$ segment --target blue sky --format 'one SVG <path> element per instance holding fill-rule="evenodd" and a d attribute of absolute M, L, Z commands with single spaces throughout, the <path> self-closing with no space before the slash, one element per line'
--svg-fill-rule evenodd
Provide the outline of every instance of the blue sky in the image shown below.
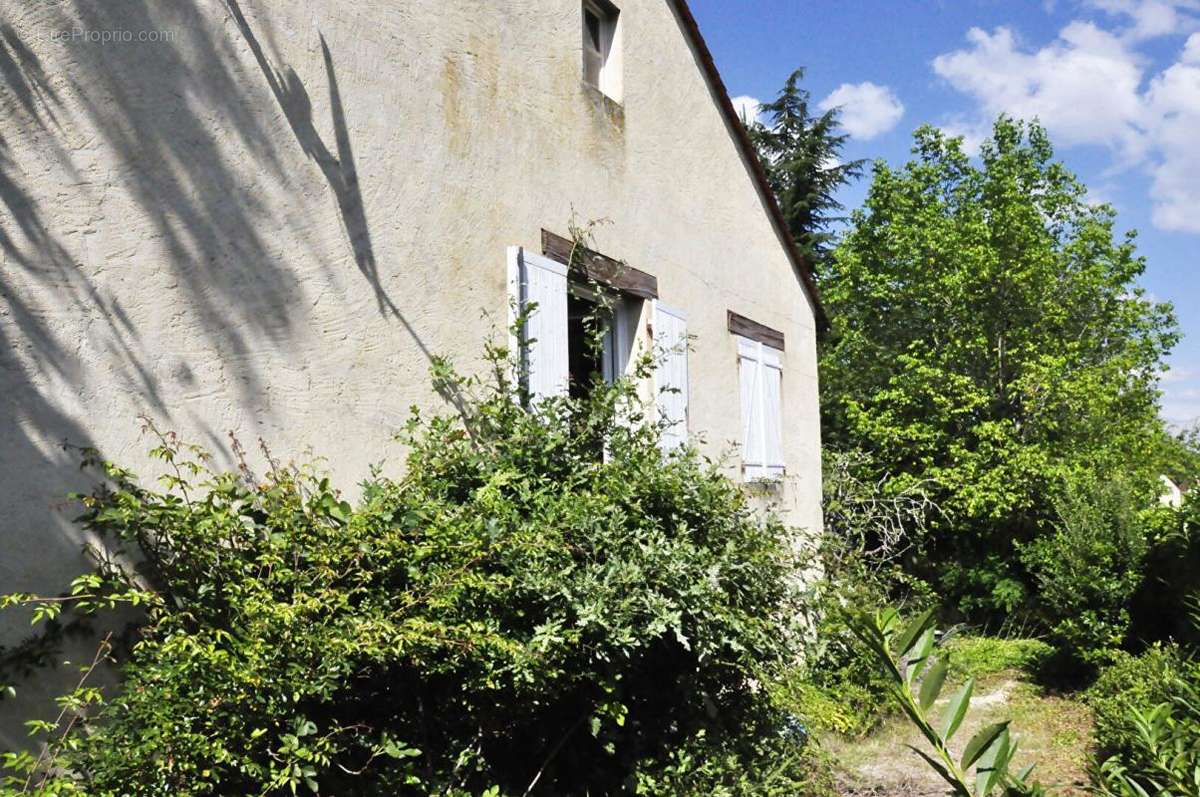
<path fill-rule="evenodd" d="M 1156 299 L 1173 302 L 1186 337 L 1176 349 L 1163 384 L 1163 415 L 1177 425 L 1200 420 L 1200 280 L 1194 275 L 1200 239 L 1200 0 L 760 0 L 753 2 L 694 0 L 690 3 L 731 94 L 750 109 L 757 98 L 771 99 L 794 67 L 807 68 L 805 84 L 816 101 L 842 106 L 844 125 L 852 137 L 844 153 L 849 158 L 884 158 L 896 164 L 906 159 L 913 128 L 931 122 L 977 143 L 1001 110 L 1023 118 L 1039 117 L 1050 132 L 1060 158 L 1079 174 L 1098 199 L 1112 203 L 1119 213 L 1119 228 L 1139 230 L 1139 250 L 1149 261 L 1142 284 Z M 862 200 L 866 181 L 846 191 L 843 201 L 851 208 Z"/>

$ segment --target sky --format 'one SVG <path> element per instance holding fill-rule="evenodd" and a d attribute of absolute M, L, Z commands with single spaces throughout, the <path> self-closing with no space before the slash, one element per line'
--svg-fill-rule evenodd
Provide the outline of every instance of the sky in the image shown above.
<path fill-rule="evenodd" d="M 928 122 L 964 138 L 968 148 L 976 148 L 999 112 L 1042 121 L 1060 157 L 1089 187 L 1090 196 L 1117 208 L 1118 230 L 1137 229 L 1139 251 L 1149 262 L 1141 283 L 1152 299 L 1172 302 L 1184 333 L 1162 382 L 1164 418 L 1176 425 L 1188 425 L 1200 419 L 1200 277 L 1195 273 L 1200 245 L 1200 0 L 691 0 L 690 5 L 736 105 L 753 114 L 757 102 L 773 98 L 794 68 L 806 68 L 804 84 L 820 108 L 841 107 L 843 128 L 850 136 L 843 157 L 907 161 L 913 129 Z M 849 209 L 861 204 L 868 182 L 864 180 L 844 191 L 841 199 Z"/>

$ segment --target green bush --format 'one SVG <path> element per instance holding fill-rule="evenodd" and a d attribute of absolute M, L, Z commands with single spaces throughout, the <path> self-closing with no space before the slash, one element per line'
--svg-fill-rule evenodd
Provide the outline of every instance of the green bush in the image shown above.
<path fill-rule="evenodd" d="M 947 652 L 954 669 L 955 677 L 978 679 L 1008 670 L 1019 670 L 1029 673 L 1037 673 L 1054 652 L 1054 648 L 1043 640 L 1024 638 L 1008 639 L 980 636 L 956 636 L 946 643 Z"/>
<path fill-rule="evenodd" d="M 1130 601 L 1142 582 L 1143 564 L 1149 546 L 1137 499 L 1127 485 L 1119 481 L 1088 478 L 1070 482 L 1055 503 L 1057 521 L 1053 533 L 1036 540 L 1023 551 L 1023 560 L 1037 579 L 1039 611 L 1050 631 L 1051 638 L 1062 653 L 1090 668 L 1109 662 L 1124 643 L 1130 623 Z"/>
<path fill-rule="evenodd" d="M 410 451 L 402 479 L 373 474 L 352 506 L 313 468 L 274 465 L 265 477 L 211 469 L 197 453 L 166 434 L 153 453 L 167 465 L 161 487 L 147 487 L 126 470 L 106 464 L 106 486 L 86 498 L 83 524 L 117 551 L 72 587 L 75 604 L 12 595 L 7 603 L 34 603 L 43 618 L 131 601 L 145 608 L 131 651 L 106 642 L 100 653 L 118 666 L 125 685 L 115 694 L 85 685 L 63 699 L 63 721 L 35 726 L 46 752 L 5 754 L 7 792 L 92 795 L 403 794 L 610 794 L 635 786 L 644 794 L 764 794 L 805 793 L 803 765 L 781 766 L 782 755 L 800 762 L 805 730 L 771 701 L 767 683 L 796 658 L 802 612 L 792 532 L 752 511 L 744 493 L 692 450 L 660 451 L 659 430 L 641 418 L 631 385 L 595 385 L 587 399 L 549 399 L 527 412 L 504 352 L 492 351 L 493 375 L 464 381 L 442 365 L 437 384 L 455 393 L 462 415 L 412 419 L 403 438 Z"/>
<path fill-rule="evenodd" d="M 1132 601 L 1130 637 L 1140 640 L 1161 640 L 1174 639 L 1200 647 L 1200 628 L 1189 621 L 1187 612 L 1181 610 L 1188 602 L 1200 596 L 1200 522 L 1200 494 L 1194 490 L 1185 496 L 1182 506 L 1177 510 L 1160 507 L 1150 514 L 1150 547 L 1144 565 L 1145 579 Z"/>
<path fill-rule="evenodd" d="M 1162 683 L 1170 699 L 1148 708 L 1127 703 L 1122 739 L 1125 749 L 1101 761 L 1095 775 L 1096 793 L 1105 797 L 1192 797 L 1200 792 L 1200 672 L 1191 666 L 1180 676 L 1172 676 Z"/>
<path fill-rule="evenodd" d="M 1105 667 L 1086 694 L 1086 698 L 1095 715 L 1094 740 L 1097 757 L 1102 760 L 1113 756 L 1130 756 L 1134 748 L 1136 730 L 1130 721 L 1132 710 L 1149 710 L 1158 705 L 1169 701 L 1172 694 L 1172 685 L 1191 668 L 1179 647 L 1171 644 L 1157 644 L 1137 656 L 1127 653 L 1120 653 L 1111 665 Z"/>
<path fill-rule="evenodd" d="M 931 517 L 941 512 L 929 497 L 929 485 L 908 481 L 903 483 L 877 478 L 878 466 L 864 451 L 823 450 L 823 504 L 825 527 L 819 550 L 824 577 L 816 587 L 815 611 L 818 620 L 804 669 L 794 672 L 781 688 L 781 699 L 819 730 L 860 737 L 875 728 L 893 705 L 890 685 L 873 664 L 871 653 L 847 623 L 847 611 L 897 600 L 911 607 L 930 603 L 928 586 L 906 574 L 898 562 L 923 541 Z"/>

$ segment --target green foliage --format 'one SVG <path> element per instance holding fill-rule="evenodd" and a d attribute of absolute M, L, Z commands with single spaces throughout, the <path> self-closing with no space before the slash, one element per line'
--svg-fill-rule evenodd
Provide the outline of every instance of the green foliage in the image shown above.
<path fill-rule="evenodd" d="M 839 214 L 844 208 L 836 199 L 836 191 L 862 175 L 863 160 L 842 162 L 840 155 L 848 135 L 839 132 L 839 109 L 833 108 L 817 116 L 810 115 L 810 93 L 799 86 L 805 72 L 799 68 L 789 76 L 776 99 L 761 106 L 760 113 L 769 119 L 765 125 L 754 120 L 744 120 L 748 131 L 791 233 L 805 259 L 819 271 L 823 270 L 834 236 L 829 227 L 843 219 Z"/>
<path fill-rule="evenodd" d="M 836 797 L 835 765 L 815 746 L 806 742 L 807 735 L 795 728 L 781 733 L 772 729 L 745 728 L 747 737 L 755 739 L 749 758 L 744 750 L 722 748 L 701 735 L 673 751 L 666 761 L 652 772 L 638 771 L 631 792 L 650 797 L 676 797 L 683 795 L 722 797 Z M 753 761 L 754 770 L 746 769 L 747 760 Z"/>
<path fill-rule="evenodd" d="M 961 142 L 927 126 L 916 133 L 912 161 L 898 169 L 876 162 L 869 194 L 819 282 L 837 335 L 823 349 L 821 358 L 825 438 L 834 449 L 870 451 L 880 470 L 896 480 L 937 484 L 934 498 L 947 515 L 936 523 L 919 575 L 935 575 L 946 598 L 976 621 L 1000 620 L 1029 600 L 1035 585 L 1012 554 L 1014 546 L 1048 533 L 1056 490 L 1081 474 L 1126 473 L 1132 491 L 1147 501 L 1156 489 L 1159 432 L 1156 383 L 1179 332 L 1170 306 L 1151 302 L 1137 283 L 1146 263 L 1137 255 L 1132 234 L 1116 239 L 1113 208 L 1089 204 L 1085 187 L 1057 161 L 1043 128 L 1000 118 L 976 165 L 963 151 Z"/>
<path fill-rule="evenodd" d="M 1124 643 L 1131 620 L 1129 606 L 1143 579 L 1143 564 L 1148 548 L 1146 525 L 1128 488 L 1122 481 L 1074 480 L 1054 503 L 1057 517 L 1052 534 L 1038 538 L 1023 551 L 1023 560 L 1038 582 L 1039 610 L 1059 648 L 1085 664 L 1094 666 L 1110 660 Z"/>
<path fill-rule="evenodd" d="M 895 609 L 889 608 L 876 613 L 858 613 L 850 621 L 852 627 L 871 651 L 875 665 L 887 676 L 901 709 L 930 745 L 931 753 L 915 747 L 911 748 L 947 783 L 956 797 L 987 797 L 991 795 L 1045 795 L 1044 787 L 1027 779 L 1032 766 L 1017 774 L 1008 770 L 1018 745 L 1009 732 L 1009 722 L 993 724 L 982 729 L 963 745 L 959 754 L 953 754 L 950 745 L 968 713 L 975 680 L 970 678 L 956 691 L 934 720 L 933 709 L 947 682 L 949 659 L 944 655 L 935 657 L 937 630 L 934 626 L 935 609 L 931 608 L 905 621 Z"/>
<path fill-rule="evenodd" d="M 1095 775 L 1097 793 L 1106 797 L 1190 797 L 1200 792 L 1200 669 L 1193 664 L 1183 667 L 1182 673 L 1168 673 L 1163 686 L 1168 693 L 1166 701 L 1148 707 L 1124 700 L 1124 717 L 1115 739 L 1121 747 L 1118 753 L 1102 760 Z"/>
<path fill-rule="evenodd" d="M 1134 753 L 1136 729 L 1130 724 L 1131 710 L 1146 711 L 1171 700 L 1172 685 L 1197 667 L 1187 661 L 1182 650 L 1175 644 L 1157 644 L 1138 655 L 1119 653 L 1110 665 L 1104 668 L 1087 693 L 1087 701 L 1095 715 L 1094 738 L 1097 757 L 1102 760 L 1115 756 L 1128 757 Z"/>
<path fill-rule="evenodd" d="M 953 637 L 944 644 L 949 660 L 953 663 L 955 676 L 959 677 L 980 679 L 1009 670 L 1018 670 L 1031 673 L 1037 672 L 1054 653 L 1054 647 L 1042 640 L 1029 638 L 1002 638 L 986 636 L 961 635 Z"/>
<path fill-rule="evenodd" d="M 1158 640 L 1175 639 L 1200 648 L 1200 627 L 1189 621 L 1188 613 L 1181 608 L 1200 597 L 1200 581 L 1195 574 L 1200 573 L 1200 493 L 1194 490 L 1186 495 L 1178 512 L 1161 506 L 1148 515 L 1148 538 L 1150 547 L 1145 560 L 1143 583 L 1131 603 L 1132 624 L 1130 638 L 1144 640 Z"/>
<path fill-rule="evenodd" d="M 1194 659 L 1197 650 L 1172 645 L 1152 647 L 1137 657 L 1123 656 L 1103 672 L 1090 691 L 1089 700 L 1096 713 L 1095 739 L 1098 765 L 1092 772 L 1097 794 L 1107 797 L 1183 797 L 1200 793 L 1200 664 Z M 1200 627 L 1200 605 L 1192 602 L 1187 612 L 1192 623 Z"/>
<path fill-rule="evenodd" d="M 806 657 L 807 668 L 788 681 L 786 690 L 790 704 L 818 730 L 830 730 L 849 736 L 862 736 L 873 729 L 892 705 L 890 685 L 872 661 L 870 651 L 846 623 L 846 608 L 879 605 L 897 598 L 918 606 L 928 600 L 926 585 L 907 576 L 899 564 L 900 559 L 921 543 L 931 518 L 940 510 L 930 499 L 928 485 L 909 484 L 893 492 L 889 480 L 866 481 L 857 477 L 869 459 L 865 453 L 824 451 L 823 500 L 825 528 L 820 551 L 824 577 L 817 586 L 817 626 L 814 641 Z"/>
<path fill-rule="evenodd" d="M 61 601 L 19 595 L 8 602 L 33 601 L 42 618 L 135 602 L 146 614 L 130 650 L 106 642 L 96 656 L 119 667 L 124 686 L 116 693 L 89 686 L 87 670 L 79 688 L 63 698 L 59 722 L 33 724 L 42 754 L 5 753 L 2 794 L 170 795 L 329 794 L 604 794 L 636 784 L 644 793 L 769 794 L 805 773 L 769 759 L 782 748 L 800 753 L 804 738 L 762 685 L 794 660 L 802 615 L 792 534 L 776 521 L 753 513 L 744 493 L 691 449 L 662 455 L 658 429 L 641 418 L 632 385 L 595 385 L 586 399 L 553 398 L 526 412 L 505 351 L 490 350 L 493 371 L 487 379 L 459 379 L 445 362 L 435 370 L 440 386 L 455 393 L 462 415 L 412 418 L 403 437 L 409 452 L 403 478 L 374 473 L 353 505 L 314 467 L 273 465 L 265 476 L 211 469 L 201 453 L 164 434 L 153 453 L 167 466 L 159 487 L 147 487 L 128 471 L 105 464 L 106 485 L 84 499 L 83 525 L 114 550 Z"/>

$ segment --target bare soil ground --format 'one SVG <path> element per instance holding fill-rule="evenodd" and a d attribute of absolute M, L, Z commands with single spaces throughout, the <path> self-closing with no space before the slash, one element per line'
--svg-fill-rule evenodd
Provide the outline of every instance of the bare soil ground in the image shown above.
<path fill-rule="evenodd" d="M 1014 766 L 1018 770 L 1036 760 L 1033 778 L 1055 788 L 1056 795 L 1084 795 L 1089 741 L 1092 721 L 1090 710 L 1076 699 L 1047 692 L 1029 681 L 1024 673 L 1013 670 L 993 674 L 977 683 L 967 720 L 954 737 L 952 749 L 963 746 L 976 731 L 989 724 L 1011 718 L 1011 730 L 1020 743 Z M 843 770 L 843 794 L 847 797 L 941 797 L 948 792 L 945 784 L 906 744 L 928 749 L 922 737 L 902 715 L 888 717 L 874 733 L 860 740 L 834 737 L 823 740 L 822 746 L 839 761 Z M 954 692 L 947 686 L 945 696 Z"/>

